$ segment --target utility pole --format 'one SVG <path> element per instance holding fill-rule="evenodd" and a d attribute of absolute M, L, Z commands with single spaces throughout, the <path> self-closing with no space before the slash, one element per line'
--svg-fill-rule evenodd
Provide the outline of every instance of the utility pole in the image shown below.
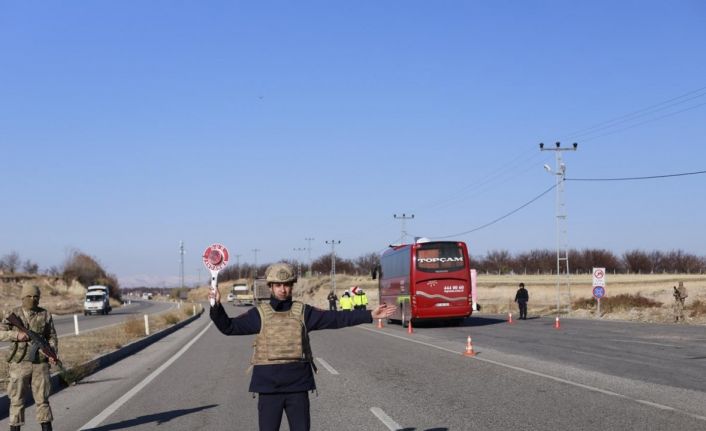
<path fill-rule="evenodd" d="M 197 268 L 198 274 L 198 282 L 197 286 L 198 288 L 201 284 L 201 274 L 202 268 L 200 267 Z"/>
<path fill-rule="evenodd" d="M 254 254 L 254 278 L 257 278 L 258 273 L 257 260 L 257 253 L 262 250 L 256 248 L 251 250 Z"/>
<path fill-rule="evenodd" d="M 307 246 L 308 254 L 309 268 L 309 272 L 308 276 L 310 277 L 313 275 L 312 268 L 311 246 L 311 242 L 315 239 L 311 237 L 305 238 L 305 239 L 308 243 L 308 248 Z"/>
<path fill-rule="evenodd" d="M 240 259 L 241 255 L 240 254 L 236 254 L 238 255 L 235 255 L 236 259 L 236 263 L 238 270 L 238 279 L 242 278 L 241 275 Z"/>
<path fill-rule="evenodd" d="M 301 252 L 306 250 L 306 248 L 301 247 L 299 248 L 293 248 L 293 251 L 298 252 L 299 254 L 297 258 L 297 267 L 298 277 L 302 277 L 301 270 Z"/>
<path fill-rule="evenodd" d="M 555 175 L 556 183 L 556 201 L 555 206 L 556 228 L 556 264 L 557 276 L 556 281 L 557 303 L 557 314 L 561 313 L 561 296 L 560 294 L 562 281 L 561 278 L 561 263 L 564 262 L 564 284 L 566 285 L 567 297 L 567 314 L 571 310 L 571 302 L 570 274 L 568 250 L 567 213 L 564 197 L 566 166 L 562 158 L 562 152 L 567 151 L 576 151 L 579 144 L 575 143 L 570 147 L 561 147 L 560 142 L 556 142 L 554 148 L 545 148 L 543 143 L 539 143 L 540 151 L 554 151 L 556 158 L 554 173 L 548 165 L 544 166 L 546 171 Z"/>
<path fill-rule="evenodd" d="M 406 228 L 406 220 L 409 220 L 414 219 L 414 214 L 408 216 L 404 213 L 400 216 L 393 214 L 393 218 L 401 220 L 401 237 L 402 243 L 406 242 L 407 233 Z"/>
<path fill-rule="evenodd" d="M 184 242 L 180 240 L 180 246 L 179 250 L 180 256 L 180 273 L 181 287 L 183 290 L 184 286 L 184 256 L 185 252 L 184 247 Z"/>
<path fill-rule="evenodd" d="M 326 244 L 331 244 L 332 252 L 332 264 L 331 275 L 332 283 L 331 292 L 335 292 L 335 274 L 336 276 L 335 269 L 335 246 L 336 244 L 340 244 L 342 242 L 339 240 L 330 240 L 332 241 L 325 240 Z"/>

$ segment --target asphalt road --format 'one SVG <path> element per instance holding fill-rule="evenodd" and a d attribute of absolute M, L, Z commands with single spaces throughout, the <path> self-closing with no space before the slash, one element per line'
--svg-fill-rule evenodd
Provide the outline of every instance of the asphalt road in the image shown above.
<path fill-rule="evenodd" d="M 82 314 L 77 315 L 79 330 L 80 333 L 118 324 L 129 318 L 146 314 L 156 314 L 176 306 L 176 303 L 136 300 L 131 300 L 131 304 L 126 304 L 119 308 L 115 308 L 107 315 L 97 315 L 85 316 Z M 73 315 L 62 315 L 58 316 L 54 316 L 54 324 L 59 337 L 69 335 L 73 335 L 75 331 Z M 10 343 L 6 342 L 0 342 L 0 349 L 4 349 L 8 347 Z"/>
<path fill-rule="evenodd" d="M 706 429 L 706 352 L 704 327 L 642 324 L 566 319 L 559 330 L 553 329 L 552 319 L 532 319 L 508 325 L 499 315 L 469 318 L 461 328 L 432 325 L 416 328 L 412 335 L 396 324 L 377 329 L 374 324 L 310 334 L 319 369 L 317 378 L 318 394 L 311 394 L 312 430 L 497 430 L 520 429 L 545 430 L 625 430 L 701 430 Z M 225 337 L 211 325 L 207 315 L 133 356 L 91 376 L 79 384 L 51 396 L 56 430 L 194 430 L 257 430 L 257 401 L 247 392 L 249 377 L 245 373 L 250 358 L 253 336 Z M 476 358 L 469 358 L 462 355 L 467 336 L 472 335 Z M 231 316 L 245 309 L 226 306 Z M 34 424 L 33 408 L 26 413 L 30 424 Z M 1 419 L 0 428 L 7 427 L 7 418 Z M 285 420 L 281 429 L 288 430 Z"/>

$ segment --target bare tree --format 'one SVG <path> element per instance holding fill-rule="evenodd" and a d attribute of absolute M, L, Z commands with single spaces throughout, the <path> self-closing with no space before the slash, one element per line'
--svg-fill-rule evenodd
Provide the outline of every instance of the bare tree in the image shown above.
<path fill-rule="evenodd" d="M 653 271 L 654 265 L 653 259 L 644 251 L 635 249 L 635 250 L 626 251 L 623 255 L 623 262 L 628 273 L 649 273 Z"/>
<path fill-rule="evenodd" d="M 367 253 L 356 258 L 354 262 L 356 272 L 358 275 L 362 275 L 371 274 L 374 269 L 378 266 L 380 261 L 380 257 L 378 253 Z"/>
<path fill-rule="evenodd" d="M 35 262 L 34 262 L 29 259 L 27 259 L 23 264 L 22 268 L 25 273 L 32 274 L 37 274 L 39 271 L 39 265 Z"/>
<path fill-rule="evenodd" d="M 20 265 L 20 256 L 16 251 L 12 251 L 12 252 L 4 256 L 0 261 L 0 268 L 4 271 L 12 274 L 16 273 Z"/>

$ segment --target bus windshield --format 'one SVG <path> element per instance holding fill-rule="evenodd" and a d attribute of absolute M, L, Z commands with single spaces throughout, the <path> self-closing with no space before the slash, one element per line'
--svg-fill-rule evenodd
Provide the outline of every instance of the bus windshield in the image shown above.
<path fill-rule="evenodd" d="M 462 270 L 465 266 L 462 247 L 455 243 L 426 243 L 418 247 L 416 254 L 416 266 L 419 271 L 435 273 L 442 273 Z"/>

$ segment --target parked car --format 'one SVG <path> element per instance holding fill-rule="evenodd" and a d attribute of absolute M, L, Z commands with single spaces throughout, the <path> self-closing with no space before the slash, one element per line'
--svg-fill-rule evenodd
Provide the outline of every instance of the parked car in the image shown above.
<path fill-rule="evenodd" d="M 229 293 L 227 296 L 227 301 L 232 303 L 235 299 L 235 294 L 233 293 Z"/>

